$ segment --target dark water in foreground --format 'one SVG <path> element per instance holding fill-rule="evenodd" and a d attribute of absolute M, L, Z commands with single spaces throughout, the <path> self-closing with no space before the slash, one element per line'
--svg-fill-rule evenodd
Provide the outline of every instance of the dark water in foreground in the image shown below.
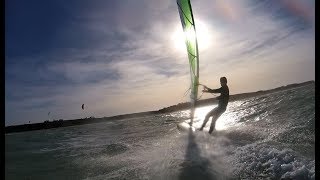
<path fill-rule="evenodd" d="M 301 179 L 315 179 L 315 125 L 315 97 L 314 84 L 302 87 L 288 90 L 229 103 L 227 110 L 216 123 L 217 132 L 212 136 L 207 133 L 209 127 L 203 132 L 190 133 L 177 131 L 176 124 L 188 118 L 188 111 L 184 111 L 154 116 L 126 119 L 102 123 L 10 134 L 5 136 L 5 179 L 12 179 L 278 179 L 282 178 Z M 198 108 L 196 114 L 198 121 L 194 126 L 200 126 L 205 114 L 216 105 Z M 211 125 L 209 120 L 207 126 Z"/>

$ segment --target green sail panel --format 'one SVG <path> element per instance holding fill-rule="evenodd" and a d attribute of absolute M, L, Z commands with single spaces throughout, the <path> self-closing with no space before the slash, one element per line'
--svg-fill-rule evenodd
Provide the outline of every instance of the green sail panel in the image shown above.
<path fill-rule="evenodd" d="M 196 31 L 195 24 L 192 11 L 190 0 L 177 0 L 177 2 L 180 18 L 185 36 L 185 40 L 188 56 L 190 68 L 191 82 L 191 87 L 190 85 L 191 93 L 190 97 L 191 99 L 191 123 L 193 120 L 194 112 L 197 100 L 198 93 L 199 77 L 199 60 L 198 45 L 196 35 Z"/>

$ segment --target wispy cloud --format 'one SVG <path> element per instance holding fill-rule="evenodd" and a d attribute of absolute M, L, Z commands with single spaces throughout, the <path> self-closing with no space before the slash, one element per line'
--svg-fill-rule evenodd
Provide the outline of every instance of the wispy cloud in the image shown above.
<path fill-rule="evenodd" d="M 33 27 L 43 28 L 31 19 L 28 26 L 22 22 L 24 17 L 17 12 L 6 14 L 6 39 L 6 77 L 5 88 L 6 124 L 15 124 L 46 120 L 48 111 L 52 112 L 52 118 L 77 118 L 87 116 L 103 116 L 157 109 L 183 101 L 188 101 L 188 96 L 183 96 L 189 85 L 189 70 L 186 52 L 175 49 L 171 37 L 176 28 L 181 26 L 175 1 L 140 0 L 142 1 L 97 1 L 88 3 L 88 1 L 56 1 L 50 5 L 53 9 L 43 12 L 43 19 L 47 19 L 47 33 L 33 34 Z M 268 1 L 208 0 L 206 1 L 192 1 L 195 18 L 206 24 L 211 40 L 208 47 L 200 50 L 200 81 L 211 86 L 218 86 L 218 78 L 224 75 L 229 78 L 231 93 L 235 93 L 260 89 L 293 82 L 298 79 L 302 81 L 314 78 L 314 71 L 307 69 L 314 66 L 314 2 L 294 0 Z M 49 8 L 40 2 L 34 9 Z M 82 112 L 80 107 L 83 102 L 89 108 Z M 13 10 L 17 7 L 12 2 L 6 8 Z M 25 32 L 16 33 L 17 27 L 23 27 Z M 278 75 L 276 80 L 269 78 Z M 62 20 L 58 12 L 64 15 Z M 35 40 L 32 45 L 32 36 Z"/>

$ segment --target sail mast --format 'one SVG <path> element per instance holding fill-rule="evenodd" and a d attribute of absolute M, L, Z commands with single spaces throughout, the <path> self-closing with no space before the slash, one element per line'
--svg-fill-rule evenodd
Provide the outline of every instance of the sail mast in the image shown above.
<path fill-rule="evenodd" d="M 199 60 L 198 45 L 196 35 L 196 30 L 190 0 L 177 0 L 177 2 L 180 18 L 185 36 L 185 40 L 188 56 L 190 68 L 191 82 L 190 86 L 191 92 L 190 99 L 191 97 L 191 110 L 190 114 L 191 124 L 193 123 L 194 113 L 197 101 L 198 92 L 199 78 Z"/>

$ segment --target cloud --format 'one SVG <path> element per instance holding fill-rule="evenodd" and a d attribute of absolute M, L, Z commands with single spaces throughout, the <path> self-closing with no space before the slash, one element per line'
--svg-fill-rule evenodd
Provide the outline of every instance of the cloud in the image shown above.
<path fill-rule="evenodd" d="M 303 27 L 304 28 L 312 27 L 314 24 L 314 5 L 311 1 L 293 0 L 269 0 L 271 1 L 261 0 L 263 1 L 252 0 L 251 3 L 254 4 L 253 8 L 252 8 L 254 13 L 263 13 L 268 16 L 272 18 L 273 18 L 274 21 L 282 21 L 283 25 L 288 26 L 294 25 L 295 26 L 299 28 Z"/>
<path fill-rule="evenodd" d="M 89 3 L 85 1 L 57 1 L 56 5 L 62 8 L 67 17 L 64 26 L 57 26 L 52 38 L 52 47 L 43 51 L 22 56 L 18 56 L 13 53 L 6 54 L 6 76 L 5 89 L 6 123 L 20 123 L 27 120 L 36 121 L 42 121 L 47 117 L 47 112 L 52 112 L 52 118 L 70 119 L 93 115 L 98 117 L 159 109 L 166 106 L 189 100 L 188 96 L 183 96 L 184 92 L 188 89 L 190 82 L 188 61 L 186 52 L 175 49 L 171 37 L 175 29 L 181 26 L 175 1 L 142 0 L 144 1 L 97 1 Z M 312 78 L 314 72 L 306 70 L 314 65 L 314 32 L 312 23 L 314 18 L 314 8 L 308 4 L 296 1 L 265 1 L 209 0 L 207 1 L 193 1 L 194 16 L 202 22 L 206 24 L 210 33 L 210 47 L 200 50 L 200 81 L 211 86 L 219 86 L 218 78 L 225 74 L 230 80 L 232 93 L 271 87 L 277 84 Z M 273 74 L 282 75 L 277 81 L 272 80 Z M 88 108 L 83 112 L 80 107 L 84 102 Z M 6 37 L 7 41 L 11 42 L 12 37 Z"/>

